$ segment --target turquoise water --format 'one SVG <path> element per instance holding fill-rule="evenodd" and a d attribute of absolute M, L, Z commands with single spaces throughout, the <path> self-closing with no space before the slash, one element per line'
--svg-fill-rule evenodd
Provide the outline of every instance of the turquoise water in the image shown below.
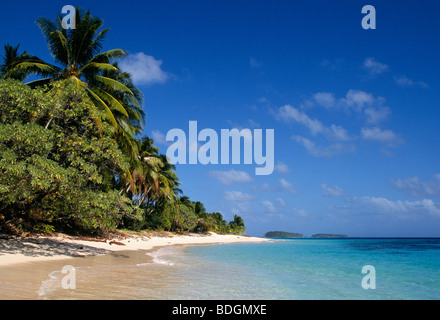
<path fill-rule="evenodd" d="M 173 265 L 175 291 L 171 297 L 177 299 L 357 299 L 440 299 L 440 239 L 293 239 L 276 242 L 249 244 L 233 244 L 214 246 L 187 247 L 182 254 L 171 254 L 164 252 L 162 258 Z M 375 289 L 365 289 L 362 285 L 364 277 L 370 278 L 375 274 Z M 362 268 L 367 265 L 374 266 L 374 273 L 362 273 Z M 373 283 L 371 278 L 366 284 Z"/>

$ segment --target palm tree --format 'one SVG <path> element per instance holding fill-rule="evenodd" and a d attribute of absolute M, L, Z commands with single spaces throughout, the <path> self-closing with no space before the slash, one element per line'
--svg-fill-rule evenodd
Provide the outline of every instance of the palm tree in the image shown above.
<path fill-rule="evenodd" d="M 127 92 L 115 90 L 108 86 L 104 86 L 100 83 L 93 83 L 96 87 L 108 92 L 122 104 L 127 112 L 128 117 L 121 113 L 115 112 L 115 118 L 118 125 L 116 129 L 116 137 L 119 145 L 123 152 L 128 155 L 132 159 L 138 156 L 137 142 L 132 138 L 142 133 L 145 114 L 139 102 L 143 100 L 143 94 L 139 89 L 135 87 L 131 80 L 131 76 L 126 72 L 121 72 L 116 62 L 112 65 L 118 70 L 107 70 L 103 71 L 103 76 L 109 78 L 116 80 L 126 86 L 133 94 L 128 94 Z"/>
<path fill-rule="evenodd" d="M 154 141 L 148 137 L 144 137 L 139 143 L 139 155 L 138 157 L 139 161 L 133 171 L 133 183 L 128 185 L 127 191 L 131 193 L 134 201 L 140 204 L 142 202 L 147 203 L 154 202 L 159 199 L 166 199 L 171 202 L 175 201 L 178 194 L 183 192 L 179 188 L 180 182 L 176 173 L 175 172 L 175 166 L 169 163 L 165 155 L 159 155 L 159 149 L 154 145 Z"/>
<path fill-rule="evenodd" d="M 28 75 L 28 73 L 34 73 L 38 74 L 45 72 L 43 71 L 48 69 L 44 61 L 35 56 L 30 55 L 25 51 L 20 54 L 18 53 L 19 47 L 19 43 L 15 48 L 9 44 L 4 45 L 4 54 L 2 57 L 2 61 L 0 65 L 0 78 L 5 79 L 13 79 L 21 81 L 24 81 Z M 18 64 L 22 66 L 20 68 L 16 68 Z"/>
<path fill-rule="evenodd" d="M 102 52 L 103 42 L 110 29 L 100 30 L 103 25 L 103 20 L 98 17 L 91 16 L 89 11 L 82 15 L 79 8 L 76 8 L 76 29 L 65 30 L 62 26 L 62 17 L 58 16 L 57 20 L 53 22 L 47 18 L 41 17 L 36 22 L 46 39 L 50 51 L 56 64 L 47 63 L 35 57 L 21 61 L 17 60 L 8 67 L 9 73 L 21 75 L 38 74 L 44 77 L 26 84 L 33 86 L 39 86 L 60 80 L 72 82 L 85 91 L 92 102 L 99 108 L 105 111 L 107 119 L 113 126 L 116 134 L 134 134 L 142 124 L 144 115 L 141 110 L 141 95 L 134 87 L 128 74 L 121 73 L 116 64 L 112 64 L 117 60 L 126 56 L 126 52 L 120 48 Z"/>

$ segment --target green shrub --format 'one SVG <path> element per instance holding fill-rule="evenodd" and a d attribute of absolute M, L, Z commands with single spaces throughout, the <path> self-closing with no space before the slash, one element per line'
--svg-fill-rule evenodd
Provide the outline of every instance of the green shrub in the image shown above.
<path fill-rule="evenodd" d="M 132 204 L 131 200 L 121 195 L 114 188 L 116 176 L 128 169 L 128 164 L 114 140 L 111 129 L 107 123 L 103 121 L 103 115 L 88 99 L 81 90 L 72 85 L 54 84 L 49 93 L 39 89 L 32 90 L 18 82 L 1 80 L 0 85 L 0 211 L 3 217 L 0 221 L 0 230 L 15 232 L 22 231 L 51 232 L 54 228 L 98 232 L 104 232 L 116 228 L 125 215 L 135 219 L 140 216 L 141 210 Z"/>

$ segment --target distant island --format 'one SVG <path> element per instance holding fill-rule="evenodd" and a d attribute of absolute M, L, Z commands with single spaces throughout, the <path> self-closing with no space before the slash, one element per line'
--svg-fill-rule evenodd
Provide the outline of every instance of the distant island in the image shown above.
<path fill-rule="evenodd" d="M 348 238 L 348 235 L 342 234 L 327 234 L 319 233 L 321 234 L 316 234 L 312 235 L 312 238 Z"/>
<path fill-rule="evenodd" d="M 282 231 L 270 231 L 265 234 L 265 237 L 270 238 L 305 238 L 302 234 L 298 233 L 294 233 Z M 311 236 L 311 238 L 330 239 L 348 238 L 350 236 L 343 234 L 336 234 L 318 233 L 320 234 L 315 234 Z"/>
<path fill-rule="evenodd" d="M 281 231 L 270 231 L 265 234 L 265 237 L 272 238 L 303 238 L 303 234 L 297 233 L 293 233 Z"/>

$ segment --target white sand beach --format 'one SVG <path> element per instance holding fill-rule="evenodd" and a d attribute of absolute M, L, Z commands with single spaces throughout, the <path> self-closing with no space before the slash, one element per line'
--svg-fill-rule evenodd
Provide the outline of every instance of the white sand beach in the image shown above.
<path fill-rule="evenodd" d="M 258 242 L 270 241 L 269 239 L 237 235 L 222 235 L 211 232 L 206 234 L 197 234 L 193 233 L 182 235 L 170 233 L 166 233 L 146 235 L 135 235 L 127 237 L 123 239 L 110 239 L 102 240 L 90 238 L 76 237 L 72 237 L 64 235 L 59 235 L 48 237 L 15 238 L 9 239 L 0 239 L 0 266 L 8 266 L 19 263 L 55 260 L 85 256 L 105 254 L 118 251 L 135 250 L 150 250 L 154 248 L 173 245 L 201 245 L 231 243 Z"/>
<path fill-rule="evenodd" d="M 123 290 L 127 293 L 132 291 L 132 283 L 121 284 L 120 279 L 126 277 L 130 279 L 138 279 L 140 270 L 143 276 L 142 280 L 148 287 L 149 293 L 142 296 L 153 299 L 163 298 L 169 292 L 163 287 L 172 274 L 169 269 L 155 263 L 150 253 L 163 249 L 168 249 L 177 253 L 186 245 L 203 245 L 237 243 L 266 242 L 270 239 L 233 235 L 222 235 L 213 233 L 180 235 L 166 232 L 152 232 L 143 234 L 118 236 L 110 239 L 75 237 L 60 234 L 48 237 L 42 236 L 25 238 L 21 237 L 5 239 L 0 239 L 0 300 L 21 299 L 29 300 L 42 299 L 125 299 L 126 296 L 114 295 L 114 289 Z M 80 290 L 63 290 L 54 292 L 50 289 L 55 281 L 55 287 L 61 285 L 53 277 L 54 272 L 59 272 L 66 265 L 72 265 L 79 270 L 95 270 L 99 273 L 96 278 L 88 278 L 81 283 Z M 90 269 L 97 266 L 107 266 L 106 268 Z M 133 267 L 139 264 L 144 266 L 140 269 Z M 107 291 L 102 287 L 108 287 Z"/>

